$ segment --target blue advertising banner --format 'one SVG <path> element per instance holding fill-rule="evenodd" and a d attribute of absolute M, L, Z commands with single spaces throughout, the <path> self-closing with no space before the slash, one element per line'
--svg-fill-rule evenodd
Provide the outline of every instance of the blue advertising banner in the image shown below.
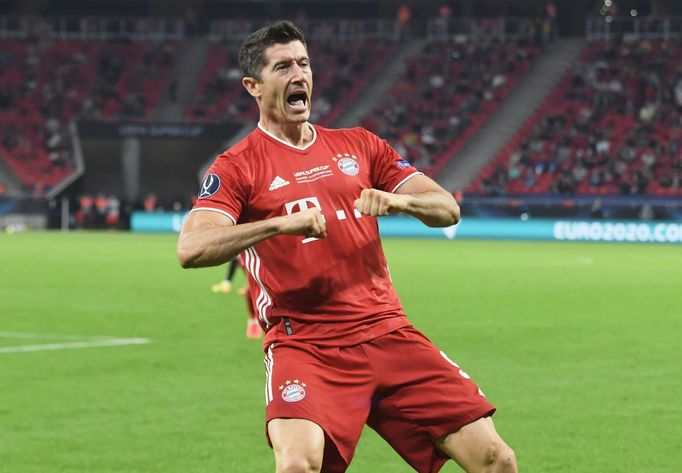
<path fill-rule="evenodd" d="M 179 233 L 181 229 L 187 214 L 186 212 L 133 212 L 131 216 L 131 230 L 134 232 L 174 232 Z"/>
<path fill-rule="evenodd" d="M 641 242 L 650 243 L 682 243 L 682 223 L 674 222 L 606 221 L 534 219 L 512 219 L 464 218 L 458 225 L 445 228 L 430 228 L 410 216 L 394 216 L 379 218 L 379 226 L 382 237 L 469 239 L 491 239 L 565 241 Z M 131 219 L 131 230 L 138 232 L 180 232 L 186 213 L 154 213 L 134 212 Z"/>

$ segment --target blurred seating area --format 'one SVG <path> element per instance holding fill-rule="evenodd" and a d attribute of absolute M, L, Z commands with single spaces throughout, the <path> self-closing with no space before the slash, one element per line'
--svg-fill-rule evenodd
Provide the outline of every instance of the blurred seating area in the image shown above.
<path fill-rule="evenodd" d="M 379 71 L 389 58 L 396 48 L 396 43 L 383 40 L 366 40 L 344 42 L 342 47 L 330 41 L 315 42 L 310 45 L 309 50 L 314 77 L 313 102 L 311 122 L 328 127 L 333 121 Z M 194 99 L 187 112 L 187 118 L 198 120 L 220 120 L 245 122 L 258 120 L 258 113 L 256 103 L 246 92 L 241 83 L 242 76 L 238 65 L 238 54 L 240 42 L 224 42 L 214 44 L 205 63 Z"/>
<path fill-rule="evenodd" d="M 0 156 L 29 192 L 35 195 L 42 195 L 72 172 L 74 167 L 69 121 L 77 117 L 96 119 L 143 119 L 150 116 L 169 77 L 179 46 L 178 42 L 129 41 L 8 39 L 0 41 Z"/>
<path fill-rule="evenodd" d="M 405 75 L 393 87 L 386 99 L 364 121 L 362 125 L 384 138 L 404 157 L 431 176 L 435 175 L 461 149 L 465 142 L 475 134 L 482 124 L 508 95 L 518 81 L 530 67 L 539 51 L 536 45 L 526 40 L 521 39 L 512 41 L 430 41 L 424 47 L 422 52 L 407 62 Z"/>
<path fill-rule="evenodd" d="M 466 191 L 493 195 L 518 194 L 591 195 L 637 195 L 682 196 L 682 43 L 679 39 L 666 41 L 645 39 L 631 42 L 602 41 L 589 44 L 583 51 L 578 62 L 566 74 L 533 115 L 470 185 Z"/>

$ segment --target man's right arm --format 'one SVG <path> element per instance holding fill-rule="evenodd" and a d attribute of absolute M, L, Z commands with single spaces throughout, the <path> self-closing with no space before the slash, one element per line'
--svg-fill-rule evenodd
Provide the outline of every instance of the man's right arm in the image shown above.
<path fill-rule="evenodd" d="M 177 244 L 177 255 L 182 268 L 204 267 L 220 265 L 230 260 L 246 249 L 261 241 L 276 235 L 299 235 L 307 237 L 326 238 L 326 226 L 323 218 L 318 209 L 314 208 L 284 216 L 279 216 L 257 222 L 236 225 L 223 213 L 206 210 L 197 210 L 189 214 L 182 228 Z"/>

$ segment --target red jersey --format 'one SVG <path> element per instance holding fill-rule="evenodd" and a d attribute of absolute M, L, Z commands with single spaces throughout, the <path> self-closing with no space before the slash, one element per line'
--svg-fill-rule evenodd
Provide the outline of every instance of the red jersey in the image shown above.
<path fill-rule="evenodd" d="M 201 186 L 199 198 L 192 211 L 211 210 L 223 213 L 236 224 L 254 222 L 317 207 L 325 219 L 328 238 L 321 239 L 282 235 L 263 240 L 242 253 L 249 276 L 253 303 L 266 334 L 265 344 L 289 339 L 331 346 L 348 346 L 372 339 L 408 324 L 396 292 L 392 285 L 380 241 L 376 218 L 360 214 L 354 207 L 354 201 L 366 187 L 393 192 L 406 181 L 419 173 L 384 141 L 362 128 L 333 130 L 312 125 L 313 139 L 305 148 L 294 147 L 260 128 L 219 156 L 208 170 Z"/>

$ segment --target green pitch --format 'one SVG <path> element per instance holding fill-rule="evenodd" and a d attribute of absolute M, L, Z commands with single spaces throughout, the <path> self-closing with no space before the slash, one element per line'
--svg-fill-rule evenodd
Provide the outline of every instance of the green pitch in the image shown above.
<path fill-rule="evenodd" d="M 222 278 L 226 267 L 184 271 L 175 263 L 173 235 L 137 235 L 121 233 L 29 233 L 0 236 L 0 473 L 153 473 L 274 472 L 272 455 L 263 438 L 264 374 L 260 343 L 245 339 L 245 308 L 241 296 L 210 293 L 210 286 Z M 394 281 L 411 320 L 469 373 L 498 408 L 495 419 L 499 432 L 516 451 L 522 472 L 649 473 L 682 471 L 682 246 L 656 246 L 405 240 L 384 242 Z M 405 473 L 412 471 L 372 431 L 365 431 L 350 473 Z M 152 343 L 98 346 L 103 340 L 149 339 Z M 22 347 L 48 344 L 54 350 L 22 351 Z M 460 471 L 451 462 L 442 471 Z M 88 347 L 70 348 L 74 342 Z"/>

